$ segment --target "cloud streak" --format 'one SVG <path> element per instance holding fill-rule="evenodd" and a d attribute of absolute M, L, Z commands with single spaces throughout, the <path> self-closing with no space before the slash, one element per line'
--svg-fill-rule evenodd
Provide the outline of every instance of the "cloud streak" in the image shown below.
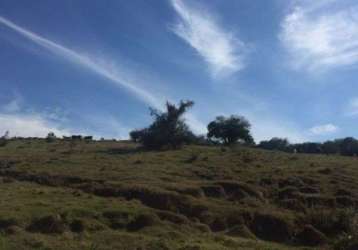
<path fill-rule="evenodd" d="M 293 66 L 297 69 L 319 70 L 328 68 L 353 65 L 358 63 L 358 5 L 352 1 L 346 1 L 341 5 L 336 5 L 337 0 L 322 0 L 320 1 L 298 1 L 300 4 L 295 4 L 294 8 L 285 18 L 282 23 L 282 30 L 279 38 L 288 51 L 292 58 Z"/>
<path fill-rule="evenodd" d="M 205 61 L 209 66 L 213 76 L 215 76 L 232 73 L 236 72 L 244 68 L 244 52 L 246 48 L 245 44 L 234 36 L 233 34 L 224 30 L 215 20 L 214 16 L 210 13 L 190 7 L 181 0 L 171 0 L 172 5 L 179 17 L 178 21 L 175 25 L 172 30 L 176 35 L 182 39 L 197 51 L 197 52 Z"/>
<path fill-rule="evenodd" d="M 37 44 L 38 45 L 61 57 L 94 73 L 101 76 L 115 84 L 117 86 L 122 87 L 131 92 L 138 99 L 152 107 L 163 110 L 165 100 L 157 96 L 134 83 L 134 82 L 138 82 L 138 77 L 132 72 L 128 72 L 128 70 L 119 68 L 115 65 L 107 62 L 109 61 L 100 58 L 92 59 L 93 57 L 86 56 L 68 48 L 56 42 L 52 41 L 21 27 L 7 19 L 0 16 L 0 23 Z M 205 127 L 194 115 L 190 115 L 190 119 L 188 119 L 189 125 L 197 132 L 204 133 L 203 128 Z M 12 103 L 6 108 L 11 109 L 16 108 L 16 103 Z M 43 124 L 43 122 L 37 122 L 37 124 Z"/>
<path fill-rule="evenodd" d="M 59 56 L 85 68 L 103 77 L 117 85 L 123 87 L 129 91 L 142 101 L 154 107 L 158 108 L 162 108 L 163 101 L 156 97 L 151 93 L 148 92 L 137 86 L 128 79 L 124 72 L 119 72 L 118 68 L 113 67 L 113 65 L 109 65 L 102 61 L 94 60 L 87 56 L 83 55 L 60 44 L 45 38 L 28 30 L 17 25 L 9 20 L 5 18 L 0 16 L 0 23 L 6 26 L 21 35 L 25 37 L 44 48 Z"/>

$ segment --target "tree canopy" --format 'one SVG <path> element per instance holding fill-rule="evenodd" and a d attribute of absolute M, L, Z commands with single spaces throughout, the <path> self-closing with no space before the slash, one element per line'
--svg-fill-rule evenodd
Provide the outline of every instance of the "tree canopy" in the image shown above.
<path fill-rule="evenodd" d="M 251 125 L 247 119 L 241 116 L 232 115 L 229 117 L 219 116 L 213 121 L 209 123 L 207 127 L 208 131 L 207 137 L 211 139 L 219 140 L 221 142 L 228 145 L 240 142 L 252 144 L 254 142 L 253 138 L 250 133 L 250 129 Z"/>

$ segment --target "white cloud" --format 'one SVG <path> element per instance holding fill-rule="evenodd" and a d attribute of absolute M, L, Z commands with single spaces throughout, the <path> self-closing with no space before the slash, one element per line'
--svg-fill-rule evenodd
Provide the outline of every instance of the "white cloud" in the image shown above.
<path fill-rule="evenodd" d="M 290 123 L 286 122 L 282 120 L 270 118 L 255 117 L 251 118 L 249 115 L 248 117 L 251 123 L 252 121 L 252 133 L 255 140 L 257 142 L 270 139 L 274 137 L 284 138 L 288 138 L 291 143 L 299 143 L 309 141 L 309 137 L 308 137 L 299 129 L 294 125 Z"/>
<path fill-rule="evenodd" d="M 10 136 L 33 137 L 45 137 L 50 131 L 54 132 L 58 136 L 67 135 L 71 133 L 65 129 L 63 129 L 47 120 L 43 117 L 37 114 L 0 114 L 0 134 L 4 134 L 6 131 L 10 131 Z"/>
<path fill-rule="evenodd" d="M 244 66 L 244 56 L 246 49 L 245 44 L 234 36 L 234 34 L 223 29 L 215 20 L 214 16 L 207 11 L 204 11 L 202 5 L 200 10 L 191 7 L 187 5 L 181 0 L 172 0 L 172 5 L 179 16 L 179 20 L 173 28 L 173 32 L 195 49 L 200 56 L 208 63 L 214 76 L 231 73 L 241 70 Z"/>
<path fill-rule="evenodd" d="M 314 135 L 322 135 L 331 134 L 337 132 L 339 128 L 338 127 L 334 125 L 329 123 L 330 124 L 318 125 L 313 127 L 309 129 L 310 133 Z"/>
<path fill-rule="evenodd" d="M 358 62 L 358 5 L 352 1 L 339 1 L 340 5 L 336 4 L 337 0 L 302 1 L 296 1 L 293 9 L 285 18 L 282 23 L 282 30 L 279 37 L 291 56 L 293 66 L 297 69 L 319 70 L 334 67 L 354 65 Z"/>

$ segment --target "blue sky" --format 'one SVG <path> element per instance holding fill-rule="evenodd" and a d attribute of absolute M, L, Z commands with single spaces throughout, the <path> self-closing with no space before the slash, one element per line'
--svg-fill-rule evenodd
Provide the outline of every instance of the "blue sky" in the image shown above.
<path fill-rule="evenodd" d="M 318 141 L 347 136 L 358 136 L 355 125 L 358 121 L 358 94 L 356 86 L 358 58 L 358 4 L 352 0 L 273 0 L 269 1 L 225 0 L 162 0 L 156 1 L 138 0 L 124 1 L 51 0 L 23 1 L 1 0 L 0 5 L 0 134 L 9 129 L 12 135 L 25 136 L 45 136 L 50 130 L 59 135 L 80 133 L 110 138 L 127 138 L 131 129 L 144 127 L 152 121 L 147 107 L 163 108 L 166 99 L 175 102 L 184 99 L 194 100 L 196 104 L 186 118 L 189 125 L 197 133 L 205 133 L 206 125 L 218 115 L 238 114 L 247 117 L 252 125 L 252 132 L 256 141 L 273 137 L 286 137 L 293 142 L 308 141 Z"/>

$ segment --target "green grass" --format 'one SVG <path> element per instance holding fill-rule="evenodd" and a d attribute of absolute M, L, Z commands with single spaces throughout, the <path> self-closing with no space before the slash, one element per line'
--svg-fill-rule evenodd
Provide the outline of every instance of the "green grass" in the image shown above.
<path fill-rule="evenodd" d="M 0 148 L 0 232 L 0 249 L 89 249 L 93 250 L 122 249 L 178 249 L 183 250 L 210 249 L 265 249 L 269 250 L 308 249 L 330 249 L 345 234 L 351 234 L 356 230 L 354 220 L 358 203 L 358 159 L 351 157 L 290 154 L 239 147 L 227 148 L 217 147 L 189 146 L 174 151 L 141 151 L 133 143 L 104 141 L 91 143 L 58 141 L 47 143 L 43 140 L 15 140 Z M 327 245 L 317 247 L 307 246 L 295 237 L 306 224 L 311 224 L 328 236 Z M 46 216 L 54 219 L 59 225 L 40 225 L 40 230 L 30 230 L 32 225 Z M 233 235 L 228 232 L 239 225 L 250 233 Z M 56 226 L 61 230 L 55 233 L 48 233 Z M 74 230 L 76 224 L 80 229 Z M 347 222 L 348 216 L 352 222 Z"/>

